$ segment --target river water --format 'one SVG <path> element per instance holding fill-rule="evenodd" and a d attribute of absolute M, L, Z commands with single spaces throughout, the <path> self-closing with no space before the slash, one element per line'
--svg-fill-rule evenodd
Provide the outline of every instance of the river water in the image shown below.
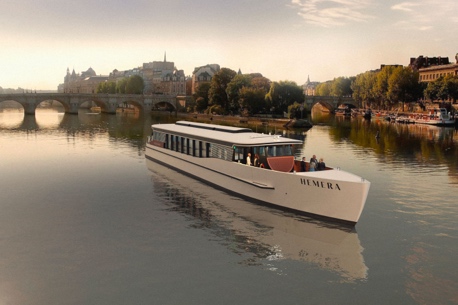
<path fill-rule="evenodd" d="M 365 209 L 358 224 L 352 229 L 269 208 L 226 194 L 146 160 L 144 156 L 144 145 L 152 123 L 174 119 L 134 114 L 104 115 L 81 112 L 77 115 L 65 115 L 57 111 L 38 109 L 35 118 L 10 109 L 0 113 L 0 304 L 22 305 L 77 304 L 406 304 L 458 304 L 458 201 L 458 132 L 453 128 L 443 128 L 389 124 L 381 120 L 344 119 L 331 117 L 313 117 L 315 126 L 306 132 L 278 130 L 274 127 L 254 126 L 258 131 L 279 133 L 304 140 L 304 146 L 296 151 L 296 157 L 316 155 L 324 158 L 327 165 L 336 166 L 364 177 L 372 183 Z"/>

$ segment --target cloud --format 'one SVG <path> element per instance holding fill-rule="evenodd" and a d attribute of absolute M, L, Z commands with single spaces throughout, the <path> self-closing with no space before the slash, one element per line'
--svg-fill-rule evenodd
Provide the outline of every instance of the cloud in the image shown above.
<path fill-rule="evenodd" d="M 412 12 L 414 7 L 416 7 L 422 4 L 417 3 L 407 2 L 403 2 L 392 6 L 391 8 L 392 10 L 396 10 L 408 12 Z"/>
<path fill-rule="evenodd" d="M 396 23 L 400 26 L 407 30 L 428 31 L 433 29 L 437 26 L 442 24 L 445 22 L 457 22 L 456 16 L 456 12 L 458 9 L 458 3 L 454 0 L 422 0 L 415 2 L 401 2 L 391 6 L 391 10 L 399 12 L 403 14 L 400 18 L 404 21 Z"/>
<path fill-rule="evenodd" d="M 291 0 L 292 6 L 299 9 L 298 13 L 307 23 L 324 27 L 342 26 L 354 22 L 364 22 L 374 17 L 364 12 L 370 5 L 370 0 Z"/>

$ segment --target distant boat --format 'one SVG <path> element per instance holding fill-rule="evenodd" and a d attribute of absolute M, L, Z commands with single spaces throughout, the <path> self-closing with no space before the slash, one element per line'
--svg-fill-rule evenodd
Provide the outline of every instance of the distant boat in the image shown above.
<path fill-rule="evenodd" d="M 416 114 L 414 118 L 414 122 L 418 124 L 424 124 L 440 126 L 453 126 L 455 123 L 455 118 L 451 116 L 451 114 L 446 112 L 448 111 L 444 108 L 435 108 L 428 113 L 426 114 Z"/>

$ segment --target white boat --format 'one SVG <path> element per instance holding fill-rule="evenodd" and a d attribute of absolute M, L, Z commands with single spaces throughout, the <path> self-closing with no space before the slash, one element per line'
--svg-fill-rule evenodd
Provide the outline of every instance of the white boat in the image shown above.
<path fill-rule="evenodd" d="M 323 222 L 281 211 L 273 211 L 267 207 L 248 202 L 227 194 L 153 161 L 146 159 L 146 165 L 152 175 L 153 190 L 159 197 L 167 196 L 166 205 L 171 205 L 173 210 L 190 216 L 205 223 L 206 227 L 214 228 L 216 234 L 231 241 L 229 249 L 244 249 L 247 253 L 254 249 L 258 253 L 247 259 L 252 263 L 264 263 L 277 272 L 282 272 L 277 268 L 276 261 L 285 260 L 304 261 L 325 270 L 338 274 L 343 282 L 352 282 L 367 279 L 368 269 L 364 261 L 363 250 L 356 229 L 329 223 Z"/>
<path fill-rule="evenodd" d="M 450 115 L 445 108 L 436 108 L 431 110 L 426 114 L 417 114 L 415 117 L 415 123 L 420 124 L 426 124 L 440 126 L 451 126 L 455 124 L 455 118 Z"/>
<path fill-rule="evenodd" d="M 174 124 L 158 124 L 152 125 L 153 132 L 146 144 L 145 157 L 181 172 L 192 176 L 216 187 L 238 195 L 283 208 L 347 223 L 353 225 L 357 223 L 363 210 L 369 192 L 370 182 L 356 175 L 334 168 L 326 167 L 324 171 L 300 172 L 300 161 L 294 161 L 293 145 L 303 145 L 302 141 L 279 136 L 255 133 L 251 129 L 183 121 L 179 121 Z M 248 166 L 246 160 L 249 152 L 253 161 L 255 155 L 259 155 L 260 167 Z"/>

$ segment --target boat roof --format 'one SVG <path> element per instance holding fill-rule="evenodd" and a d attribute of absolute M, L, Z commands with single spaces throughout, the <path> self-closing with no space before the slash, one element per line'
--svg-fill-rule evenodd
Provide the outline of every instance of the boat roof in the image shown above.
<path fill-rule="evenodd" d="M 232 145 L 247 146 L 283 145 L 302 144 L 303 142 L 299 140 L 282 137 L 281 135 L 274 135 L 258 133 L 254 132 L 249 128 L 236 127 L 185 121 L 178 121 L 174 124 L 156 124 L 152 125 L 152 129 L 164 132 L 168 132 L 179 135 L 186 136 L 191 138 L 204 140 L 209 142 L 232 146 Z"/>

